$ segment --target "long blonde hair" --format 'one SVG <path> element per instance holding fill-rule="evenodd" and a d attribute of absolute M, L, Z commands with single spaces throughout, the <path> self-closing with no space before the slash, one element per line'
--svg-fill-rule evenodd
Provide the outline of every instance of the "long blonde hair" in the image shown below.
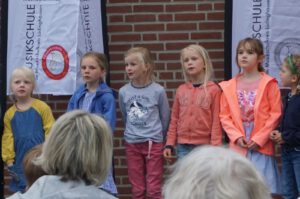
<path fill-rule="evenodd" d="M 211 60 L 207 51 L 203 46 L 194 44 L 192 44 L 182 49 L 180 55 L 181 62 L 184 78 L 186 82 L 190 80 L 183 66 L 184 66 L 184 56 L 185 52 L 189 50 L 193 50 L 197 52 L 202 58 L 204 63 L 205 71 L 203 82 L 204 88 L 206 88 L 207 83 L 213 78 L 214 72 Z"/>

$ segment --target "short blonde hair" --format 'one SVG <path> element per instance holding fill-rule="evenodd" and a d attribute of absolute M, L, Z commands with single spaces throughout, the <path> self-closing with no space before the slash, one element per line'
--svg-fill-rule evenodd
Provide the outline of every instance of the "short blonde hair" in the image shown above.
<path fill-rule="evenodd" d="M 163 188 L 164 199 L 181 199 L 185 198 L 192 199 L 231 199 L 235 198 L 250 199 L 271 199 L 270 194 L 260 174 L 256 170 L 249 160 L 242 156 L 228 149 L 210 146 L 206 146 L 202 147 L 199 147 L 180 160 L 178 160 L 173 168 L 173 172 L 166 182 Z"/>
<path fill-rule="evenodd" d="M 82 180 L 87 184 L 99 185 L 104 181 L 108 173 L 108 171 L 111 165 L 112 155 L 112 134 L 108 125 L 104 119 L 94 114 L 79 110 L 68 112 L 63 115 L 56 121 L 51 129 L 49 138 L 46 141 L 44 145 L 42 154 L 35 163 L 41 165 L 48 175 L 57 175 L 62 177 L 62 181 L 76 180 Z"/>
<path fill-rule="evenodd" d="M 36 82 L 34 74 L 32 70 L 33 69 L 31 69 L 27 67 L 23 66 L 21 67 L 15 68 L 12 73 L 11 75 L 10 82 L 10 91 L 12 94 L 12 87 L 13 81 L 16 76 L 23 76 L 29 79 L 30 79 L 30 80 L 33 85 L 33 91 L 36 87 Z"/>
<path fill-rule="evenodd" d="M 203 46 L 195 44 L 192 44 L 182 49 L 180 55 L 181 63 L 183 71 L 183 73 L 185 81 L 189 81 L 189 78 L 183 66 L 184 66 L 184 53 L 185 55 L 186 51 L 191 50 L 195 51 L 202 57 L 204 64 L 205 68 L 205 72 L 203 84 L 205 87 L 208 82 L 208 81 L 212 79 L 214 75 L 214 72 L 211 60 L 207 51 Z"/>
<path fill-rule="evenodd" d="M 140 59 L 139 61 L 144 64 L 147 69 L 147 77 L 149 80 L 153 80 L 154 78 L 154 71 L 155 65 L 153 59 L 151 58 L 151 54 L 150 50 L 144 47 L 132 47 L 134 48 L 130 48 L 126 53 L 125 51 L 124 58 L 132 54 L 137 54 Z"/>

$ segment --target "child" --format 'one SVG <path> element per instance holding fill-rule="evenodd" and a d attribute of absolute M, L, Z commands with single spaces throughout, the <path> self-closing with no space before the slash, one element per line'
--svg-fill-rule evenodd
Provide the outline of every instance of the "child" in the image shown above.
<path fill-rule="evenodd" d="M 280 77 L 283 87 L 291 87 L 291 90 L 285 98 L 284 103 L 284 109 L 280 127 L 280 132 L 276 130 L 272 131 L 270 135 L 270 138 L 282 146 L 281 150 L 282 156 L 282 173 L 283 197 L 286 199 L 292 199 L 296 198 L 300 196 L 300 119 L 299 121 L 300 115 L 300 55 L 289 55 L 284 61 L 281 67 Z"/>
<path fill-rule="evenodd" d="M 80 65 L 80 69 L 81 75 L 85 83 L 78 88 L 73 95 L 69 101 L 67 111 L 70 111 L 76 109 L 81 109 L 93 113 L 98 114 L 105 118 L 110 125 L 113 133 L 115 128 L 116 118 L 116 111 L 115 98 L 112 89 L 105 83 L 105 79 L 106 71 L 108 68 L 108 63 L 105 55 L 97 52 L 87 52 L 81 59 Z M 114 195 L 118 194 L 116 186 L 114 181 L 112 172 L 114 168 L 111 168 L 110 172 L 104 184 L 99 187 L 105 190 Z"/>
<path fill-rule="evenodd" d="M 32 97 L 32 94 L 36 84 L 34 75 L 31 69 L 27 67 L 22 67 L 14 69 L 10 81 L 10 89 L 12 94 L 11 96 L 14 101 L 14 105 L 7 110 L 4 117 L 4 130 L 2 140 L 2 159 L 8 167 L 9 171 L 12 176 L 12 180 L 9 187 L 12 192 L 25 191 L 26 183 L 22 167 L 23 158 L 27 151 L 39 144 L 43 143 L 48 134 L 51 127 L 54 122 L 54 118 L 50 108 L 46 103 Z"/>
<path fill-rule="evenodd" d="M 176 92 L 176 96 L 173 105 L 170 125 L 167 135 L 167 140 L 164 152 L 164 157 L 169 161 L 176 143 L 177 143 L 176 149 L 178 158 L 182 158 L 194 148 L 199 145 L 205 144 L 220 145 L 222 141 L 222 134 L 219 116 L 219 103 L 221 91 L 218 85 L 211 81 L 213 74 L 213 68 L 207 51 L 201 45 L 190 45 L 181 50 L 181 62 L 186 83 L 180 85 Z"/>
<path fill-rule="evenodd" d="M 268 188 L 266 186 L 262 177 L 251 163 L 244 157 L 228 149 L 210 146 L 203 146 L 197 148 L 174 164 L 172 173 L 166 182 L 163 189 L 164 197 L 166 199 L 271 199 Z"/>
<path fill-rule="evenodd" d="M 111 166 L 113 145 L 111 129 L 106 121 L 97 115 L 80 110 L 75 110 L 64 114 L 56 121 L 51 130 L 50 136 L 43 145 L 42 153 L 33 164 L 43 168 L 47 174 L 39 178 L 24 194 L 17 193 L 6 199 L 96 199 L 115 199 L 117 198 L 96 187 L 105 180 Z"/>
<path fill-rule="evenodd" d="M 161 197 L 161 184 L 163 173 L 163 158 L 162 153 L 166 130 L 168 127 L 170 111 L 167 97 L 164 88 L 152 80 L 154 69 L 154 64 L 152 60 L 148 49 L 141 47 L 136 47 L 128 50 L 125 54 L 125 58 L 126 72 L 131 82 L 122 87 L 119 92 L 119 102 L 125 125 L 125 133 L 124 131 L 127 164 L 129 180 L 132 186 L 132 198 L 137 199 L 146 198 L 145 193 L 151 198 L 156 199 Z"/>
<path fill-rule="evenodd" d="M 24 173 L 27 183 L 26 191 L 39 177 L 46 175 L 45 171 L 39 166 L 35 165 L 34 162 L 41 154 L 42 152 L 42 144 L 40 144 L 34 147 L 25 154 L 23 161 L 23 165 Z"/>
<path fill-rule="evenodd" d="M 281 101 L 279 88 L 276 80 L 263 72 L 262 62 L 264 57 L 263 50 L 263 46 L 260 40 L 253 38 L 245 38 L 238 43 L 236 54 L 236 61 L 238 66 L 242 72 L 228 81 L 225 81 L 220 84 L 223 91 L 220 102 L 221 107 L 220 112 L 220 117 L 222 125 L 230 140 L 229 147 L 248 158 L 256 167 L 264 177 L 273 194 L 279 193 L 280 190 L 277 166 L 274 156 L 274 147 L 272 142 L 269 138 L 270 132 L 275 129 L 278 124 L 281 113 Z"/>

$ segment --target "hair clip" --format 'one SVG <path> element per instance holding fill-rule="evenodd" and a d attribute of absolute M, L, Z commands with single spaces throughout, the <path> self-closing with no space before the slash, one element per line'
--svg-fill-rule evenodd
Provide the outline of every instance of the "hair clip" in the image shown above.
<path fill-rule="evenodd" d="M 287 57 L 287 62 L 290 69 L 292 73 L 293 74 L 297 74 L 297 68 L 294 63 L 292 59 L 293 57 L 293 56 L 290 52 Z"/>

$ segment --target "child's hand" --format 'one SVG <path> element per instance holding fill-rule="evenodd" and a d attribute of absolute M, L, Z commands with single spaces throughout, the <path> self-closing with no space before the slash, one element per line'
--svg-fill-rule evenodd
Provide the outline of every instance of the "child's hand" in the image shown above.
<path fill-rule="evenodd" d="M 12 177 L 15 181 L 19 181 L 19 177 L 18 176 L 15 172 L 12 166 L 13 166 L 13 164 L 9 164 L 11 165 L 7 167 L 8 173 L 8 175 Z"/>
<path fill-rule="evenodd" d="M 276 130 L 275 130 L 271 132 L 270 135 L 270 139 L 278 144 L 283 144 L 284 142 L 284 140 L 283 140 L 280 132 Z"/>
<path fill-rule="evenodd" d="M 163 152 L 163 154 L 164 158 L 168 161 L 166 162 L 171 162 L 172 156 L 172 150 L 169 148 L 165 148 Z"/>
<path fill-rule="evenodd" d="M 257 150 L 259 148 L 258 144 L 251 140 L 248 142 L 248 149 L 251 150 Z"/>
<path fill-rule="evenodd" d="M 274 130 L 270 133 L 269 138 L 273 141 L 275 141 L 275 139 L 278 135 L 279 131 L 278 130 Z"/>
<path fill-rule="evenodd" d="M 236 142 L 238 146 L 242 147 L 243 148 L 247 148 L 248 147 L 247 142 L 244 137 L 239 137 L 241 138 L 238 138 L 237 142 Z"/>

